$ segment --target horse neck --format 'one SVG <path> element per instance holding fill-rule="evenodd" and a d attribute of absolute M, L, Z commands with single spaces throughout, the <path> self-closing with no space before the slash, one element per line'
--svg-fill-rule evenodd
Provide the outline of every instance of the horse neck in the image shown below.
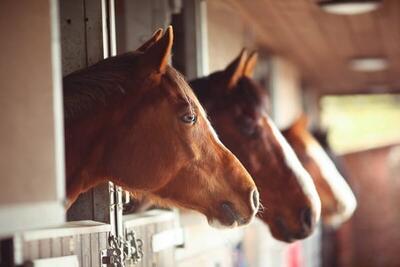
<path fill-rule="evenodd" d="M 113 145 L 109 140 L 114 140 L 112 136 L 118 133 L 118 123 L 126 117 L 130 117 L 130 123 L 134 124 L 140 110 L 140 99 L 142 99 L 143 91 L 141 88 L 132 88 L 132 92 L 127 95 L 117 96 L 105 107 L 100 107 L 72 121 L 67 121 L 65 127 L 66 153 L 67 186 L 68 198 L 72 195 L 75 195 L 85 191 L 101 183 L 109 180 L 113 182 L 116 178 L 107 166 L 111 154 Z"/>
<path fill-rule="evenodd" d="M 68 198 L 71 193 L 76 194 L 85 191 L 99 183 L 105 181 L 105 172 L 101 169 L 104 165 L 102 164 L 106 147 L 105 137 L 108 132 L 107 122 L 111 119 L 105 114 L 100 113 L 93 116 L 88 116 L 81 119 L 77 119 L 72 123 L 66 123 L 65 131 L 66 153 L 66 166 L 67 186 Z"/>

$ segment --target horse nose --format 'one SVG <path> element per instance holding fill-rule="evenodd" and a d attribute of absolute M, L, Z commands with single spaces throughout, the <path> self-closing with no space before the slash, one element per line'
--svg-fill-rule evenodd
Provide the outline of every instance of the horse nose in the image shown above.
<path fill-rule="evenodd" d="M 302 209 L 300 213 L 300 218 L 302 225 L 303 229 L 307 231 L 310 231 L 313 227 L 313 218 L 311 209 L 308 207 L 303 209 Z"/>
<path fill-rule="evenodd" d="M 235 221 L 239 223 L 240 223 L 241 220 L 240 217 L 237 212 L 233 207 L 231 203 L 223 203 L 221 207 L 222 207 L 222 209 L 225 214 L 226 220 L 228 221 L 228 225 L 232 225 Z"/>
<path fill-rule="evenodd" d="M 255 190 L 252 190 L 250 198 L 252 206 L 254 211 L 257 212 L 259 207 L 259 193 L 257 189 L 253 189 Z"/>

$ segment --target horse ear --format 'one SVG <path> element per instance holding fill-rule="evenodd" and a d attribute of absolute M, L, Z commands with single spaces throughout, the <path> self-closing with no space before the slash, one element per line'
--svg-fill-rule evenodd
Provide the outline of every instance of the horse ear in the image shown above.
<path fill-rule="evenodd" d="M 303 113 L 294 123 L 292 127 L 298 129 L 307 129 L 308 127 L 308 125 L 309 121 L 307 116 Z"/>
<path fill-rule="evenodd" d="M 158 72 L 163 73 L 165 72 L 168 63 L 168 59 L 171 53 L 172 46 L 173 42 L 173 31 L 172 26 L 169 26 L 165 32 L 164 36 L 157 41 L 146 50 L 143 55 L 145 64 L 149 64 L 150 67 Z"/>
<path fill-rule="evenodd" d="M 163 31 L 164 30 L 160 28 L 154 32 L 151 38 L 141 45 L 136 51 L 144 52 L 156 42 L 161 38 Z"/>
<path fill-rule="evenodd" d="M 255 51 L 251 53 L 251 54 L 247 60 L 245 64 L 244 71 L 244 76 L 251 78 L 253 77 L 255 68 L 257 63 L 258 57 L 258 53 Z"/>
<path fill-rule="evenodd" d="M 243 75 L 244 68 L 247 57 L 247 51 L 243 48 L 238 57 L 233 60 L 226 68 L 224 72 L 225 76 L 227 80 L 227 84 L 229 89 L 233 88 L 237 83 L 239 80 Z"/>

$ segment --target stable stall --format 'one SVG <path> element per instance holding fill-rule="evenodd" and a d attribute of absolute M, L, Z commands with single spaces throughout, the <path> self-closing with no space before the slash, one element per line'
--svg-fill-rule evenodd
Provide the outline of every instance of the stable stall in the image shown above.
<path fill-rule="evenodd" d="M 290 245 L 274 240 L 267 226 L 258 218 L 248 226 L 234 229 L 217 230 L 209 226 L 204 216 L 192 211 L 156 207 L 146 210 L 146 205 L 121 187 L 110 182 L 101 184 L 80 195 L 76 202 L 66 211 L 65 161 L 62 77 L 107 58 L 135 50 L 157 30 L 172 25 L 174 29 L 173 56 L 169 62 L 189 80 L 205 76 L 225 68 L 244 49 L 258 52 L 258 62 L 253 77 L 269 95 L 269 115 L 281 130 L 288 128 L 304 113 L 308 114 L 311 129 L 340 126 L 334 116 L 341 104 L 328 97 L 358 94 L 399 94 L 400 31 L 395 22 L 400 16 L 400 3 L 395 0 L 386 0 L 378 10 L 354 16 L 332 15 L 323 10 L 329 1 L 314 1 L 166 0 L 88 0 L 10 1 L 0 3 L 0 28 L 4 37 L 0 45 L 4 55 L 0 64 L 1 120 L 3 125 L 0 136 L 2 150 L 0 154 L 2 174 L 0 192 L 0 266 L 274 266 L 374 266 L 358 259 L 372 251 L 361 244 L 370 229 L 377 231 L 389 226 L 395 229 L 398 224 L 397 213 L 381 224 L 364 225 L 363 219 L 373 217 L 363 203 L 352 220 L 337 231 L 329 230 L 320 223 L 309 238 Z M 398 135 L 392 134 L 386 143 L 375 143 L 366 150 L 362 143 L 357 150 L 344 145 L 342 157 L 349 173 L 349 183 L 356 192 L 358 202 L 372 203 L 375 198 L 362 195 L 368 187 L 377 186 L 368 179 L 373 170 L 379 170 L 379 196 L 392 195 L 385 200 L 395 210 L 394 200 L 398 200 L 398 194 L 390 189 L 389 179 L 397 180 L 399 166 Z M 380 263 L 397 263 L 397 252 L 387 251 L 388 258 Z M 365 161 L 374 161 L 375 165 L 365 171 Z M 368 70 L 371 63 L 381 69 Z M 332 134 L 328 136 L 335 144 L 336 136 Z M 397 102 L 392 106 L 396 112 Z"/>

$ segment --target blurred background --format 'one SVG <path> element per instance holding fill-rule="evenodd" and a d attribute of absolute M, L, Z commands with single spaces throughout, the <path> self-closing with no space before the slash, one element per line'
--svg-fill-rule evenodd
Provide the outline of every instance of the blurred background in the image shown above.
<path fill-rule="evenodd" d="M 134 50 L 157 29 L 173 25 L 175 34 L 172 64 L 189 79 L 200 77 L 225 68 L 244 47 L 259 54 L 255 77 L 270 95 L 271 116 L 280 129 L 286 129 L 304 112 L 308 117 L 310 131 L 319 132 L 320 141 L 336 155 L 338 166 L 356 195 L 358 206 L 352 218 L 338 229 L 327 229 L 321 225 L 312 237 L 289 245 L 274 241 L 265 225 L 259 220 L 244 229 L 219 231 L 209 228 L 197 214 L 175 211 L 167 214 L 154 212 L 143 217 L 154 219 L 138 223 L 143 216 L 124 217 L 124 226 L 133 227 L 146 243 L 154 235 L 166 230 L 177 229 L 183 234 L 180 242 L 173 240 L 167 251 L 152 251 L 150 244 L 146 253 L 152 257 L 151 261 L 143 260 L 139 266 L 251 266 L 293 267 L 298 266 L 385 267 L 400 266 L 400 88 L 400 1 L 396 0 L 123 0 L 59 0 L 15 1 L 8 0 L 0 2 L 0 27 L 3 38 L 0 46 L 3 56 L 0 65 L 0 116 L 2 124 L 0 134 L 0 167 L 2 171 L 0 191 L 0 262 L 5 266 L 23 265 L 26 261 L 77 254 L 80 266 L 100 266 L 98 249 L 107 247 L 107 234 L 113 223 L 104 208 L 109 206 L 109 186 L 94 189 L 82 196 L 67 215 L 64 208 L 65 191 L 61 76 L 91 65 L 106 57 Z M 83 221 L 104 223 L 85 225 L 76 222 L 73 227 L 66 221 Z"/>

